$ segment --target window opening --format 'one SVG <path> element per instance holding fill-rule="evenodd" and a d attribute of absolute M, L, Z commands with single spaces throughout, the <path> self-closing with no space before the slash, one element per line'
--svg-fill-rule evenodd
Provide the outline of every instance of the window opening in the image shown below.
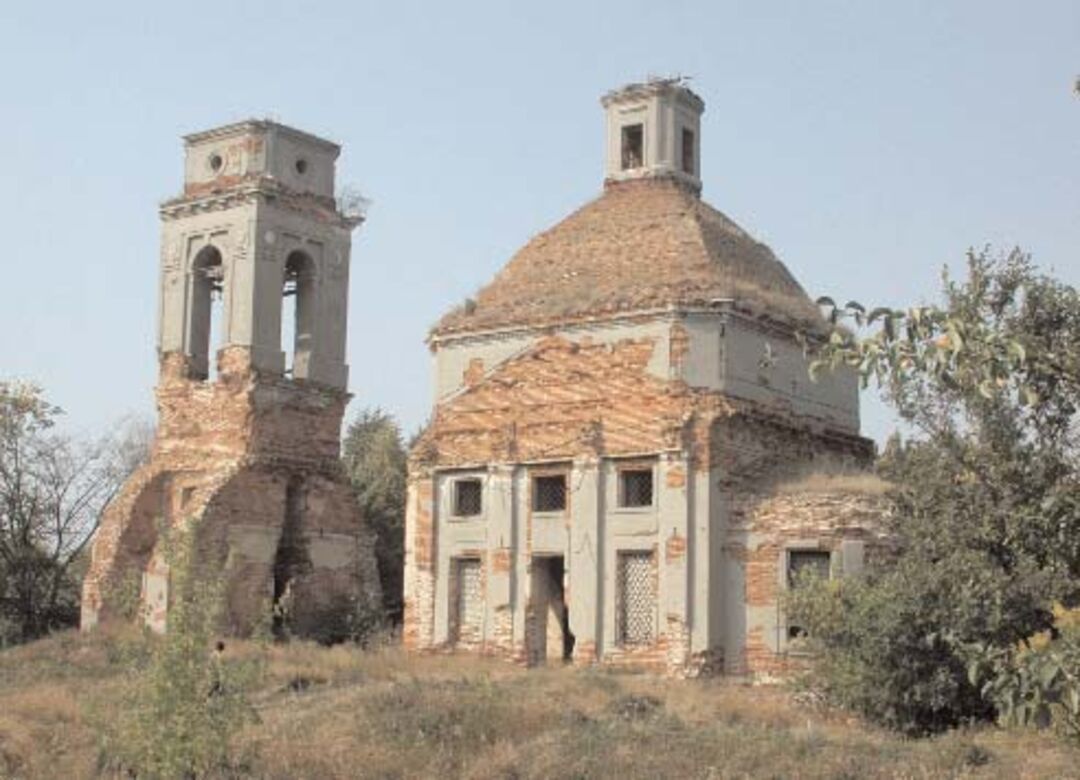
<path fill-rule="evenodd" d="M 533 510 L 537 512 L 557 512 L 564 511 L 566 507 L 566 476 L 561 475 L 549 475 L 536 477 L 533 482 Z"/>
<path fill-rule="evenodd" d="M 812 578 L 828 579 L 831 571 L 831 552 L 823 550 L 789 550 L 787 554 L 787 583 L 789 589 L 796 589 Z M 788 639 L 798 639 L 808 636 L 805 628 L 789 622 L 787 629 Z"/>
<path fill-rule="evenodd" d="M 694 134 L 692 130 L 684 128 L 682 131 L 682 136 L 681 159 L 683 172 L 692 175 L 694 174 Z"/>
<path fill-rule="evenodd" d="M 622 126 L 621 135 L 621 170 L 628 170 L 643 167 L 643 124 L 638 124 Z"/>
<path fill-rule="evenodd" d="M 642 469 L 624 469 L 619 472 L 619 490 L 618 503 L 620 507 L 648 507 L 653 505 L 653 471 L 650 467 Z"/>
<path fill-rule="evenodd" d="M 281 331 L 281 348 L 285 356 L 285 376 L 305 379 L 309 374 L 309 367 L 314 335 L 314 263 L 306 253 L 298 250 L 288 254 L 284 270 L 282 326 Z"/>
<path fill-rule="evenodd" d="M 657 599 L 656 594 L 656 581 L 653 562 L 653 553 L 649 551 L 619 552 L 617 561 L 616 614 L 616 634 L 618 643 L 622 646 L 648 645 L 654 642 Z"/>
<path fill-rule="evenodd" d="M 192 266 L 192 286 L 189 349 L 192 378 L 202 380 L 215 379 L 217 374 L 216 351 L 224 342 L 223 324 L 224 268 L 221 252 L 211 244 L 198 251 Z"/>
<path fill-rule="evenodd" d="M 453 507 L 453 515 L 461 517 L 476 516 L 481 514 L 482 508 L 482 500 L 481 481 L 477 479 L 462 479 L 454 481 Z"/>

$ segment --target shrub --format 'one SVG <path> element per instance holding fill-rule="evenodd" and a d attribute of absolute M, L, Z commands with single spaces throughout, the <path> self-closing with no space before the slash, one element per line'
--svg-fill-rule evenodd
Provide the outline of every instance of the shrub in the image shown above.
<path fill-rule="evenodd" d="M 193 565 L 191 534 L 181 534 L 179 539 L 166 541 L 173 597 L 170 602 L 165 636 L 158 638 L 147 635 L 144 640 L 152 646 L 147 663 L 132 676 L 118 719 L 102 726 L 102 752 L 106 763 L 135 776 L 153 778 L 200 778 L 234 764 L 230 748 L 231 738 L 255 716 L 245 694 L 259 673 L 258 663 L 230 662 L 224 654 L 225 644 L 214 639 L 222 616 L 223 586 L 220 576 L 208 576 Z"/>

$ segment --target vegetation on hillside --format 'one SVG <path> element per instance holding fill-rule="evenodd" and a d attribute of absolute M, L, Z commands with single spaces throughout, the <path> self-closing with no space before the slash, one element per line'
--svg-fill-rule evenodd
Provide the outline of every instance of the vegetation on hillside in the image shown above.
<path fill-rule="evenodd" d="M 227 765 L 191 776 L 280 778 L 427 777 L 500 778 L 806 778 L 1062 778 L 1079 776 L 1080 751 L 1037 735 L 994 729 L 958 730 L 934 739 L 911 741 L 808 706 L 800 706 L 782 689 L 739 686 L 724 680 L 679 681 L 610 671 L 561 668 L 526 671 L 500 661 L 451 656 L 408 656 L 392 645 L 365 651 L 349 644 L 326 648 L 306 643 L 266 644 L 230 641 L 220 661 L 229 674 L 255 662 L 260 672 L 247 696 L 255 715 L 229 737 Z M 161 641 L 115 625 L 85 638 L 69 632 L 0 653 L 0 776 L 30 778 L 115 777 L 112 744 L 102 740 L 102 723 L 125 719 L 132 673 L 151 666 L 147 649 Z"/>

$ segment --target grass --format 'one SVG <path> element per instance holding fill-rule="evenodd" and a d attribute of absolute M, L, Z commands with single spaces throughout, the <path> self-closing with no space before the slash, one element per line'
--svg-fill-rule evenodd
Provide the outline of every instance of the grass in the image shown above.
<path fill-rule="evenodd" d="M 453 656 L 409 656 L 393 646 L 367 652 L 348 647 L 323 648 L 301 643 L 270 647 L 234 642 L 225 653 L 233 659 L 265 654 L 265 671 L 252 699 L 260 721 L 242 731 L 235 746 L 236 765 L 228 777 L 301 778 L 634 778 L 1080 778 L 1080 751 L 1042 735 L 989 728 L 951 733 L 932 740 L 910 741 L 870 728 L 849 717 L 798 706 L 783 689 L 747 687 L 723 680 L 681 681 L 595 669 L 552 668 L 525 672 L 504 662 Z M 102 631 L 88 638 L 69 633 L 0 653 L 0 777 L 85 778 L 102 776 L 98 725 L 114 716 L 127 678 L 145 658 L 144 642 L 132 631 Z"/>

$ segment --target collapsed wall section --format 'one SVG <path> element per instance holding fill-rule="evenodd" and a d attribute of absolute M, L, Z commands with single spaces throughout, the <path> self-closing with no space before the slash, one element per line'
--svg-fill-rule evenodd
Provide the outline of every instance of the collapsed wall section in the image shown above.
<path fill-rule="evenodd" d="M 338 436 L 347 394 L 329 388 L 264 376 L 252 369 L 243 348 L 229 348 L 219 355 L 220 378 L 213 383 L 190 380 L 183 355 L 165 355 L 158 390 L 159 428 L 150 462 L 135 473 L 107 509 L 94 542 L 90 568 L 84 583 L 82 625 L 84 629 L 123 609 L 122 602 L 137 593 L 143 618 L 157 631 L 165 628 L 170 593 L 167 538 L 173 530 L 191 531 L 197 566 L 209 576 L 222 576 L 225 582 L 225 631 L 248 634 L 275 606 L 291 609 L 291 628 L 308 635 L 345 630 L 332 625 L 343 613 L 379 610 L 380 595 L 371 532 L 366 528 L 338 458 Z"/>

